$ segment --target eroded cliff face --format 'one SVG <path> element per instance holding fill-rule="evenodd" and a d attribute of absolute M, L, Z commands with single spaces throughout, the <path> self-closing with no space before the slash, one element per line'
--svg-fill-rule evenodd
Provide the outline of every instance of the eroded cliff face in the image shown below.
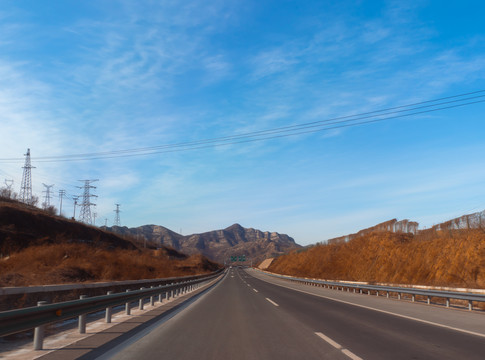
<path fill-rule="evenodd" d="M 204 233 L 184 236 L 176 233 L 162 226 L 154 225 L 146 225 L 136 228 L 116 227 L 109 229 L 120 234 L 134 236 L 143 239 L 152 244 L 168 246 L 187 254 L 194 254 L 199 253 L 204 255 L 213 260 L 221 263 L 228 262 L 231 256 L 240 256 L 245 255 L 247 260 L 247 264 L 259 262 L 269 257 L 273 257 L 287 252 L 300 247 L 292 238 L 285 234 L 280 234 L 276 232 L 265 232 L 251 228 L 245 228 L 238 224 L 235 224 L 225 229 L 212 231 Z"/>

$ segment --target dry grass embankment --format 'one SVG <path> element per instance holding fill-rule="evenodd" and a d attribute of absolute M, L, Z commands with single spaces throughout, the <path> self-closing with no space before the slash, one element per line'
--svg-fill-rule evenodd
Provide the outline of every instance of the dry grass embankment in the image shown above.
<path fill-rule="evenodd" d="M 451 286 L 473 288 L 485 288 L 485 232 L 481 228 L 472 230 L 436 231 L 425 231 L 415 236 L 411 234 L 398 234 L 386 232 L 376 232 L 356 238 L 346 243 L 319 245 L 300 251 L 296 251 L 278 258 L 274 260 L 268 270 L 273 272 L 290 275 L 325 279 L 403 284 L 439 286 Z"/>
<path fill-rule="evenodd" d="M 134 250 L 120 249 L 109 250 L 96 248 L 85 244 L 51 244 L 30 247 L 12 255 L 8 258 L 0 260 L 0 287 L 85 282 L 147 279 L 208 273 L 217 269 L 218 265 L 209 261 L 201 256 L 196 255 L 175 259 L 165 255 L 157 255 L 153 250 L 141 249 Z"/>
<path fill-rule="evenodd" d="M 11 201 L 9 202 L 0 202 L 0 287 L 55 284 L 92 281 L 135 280 L 189 275 L 207 273 L 218 269 L 219 265 L 200 255 L 187 256 L 170 248 L 150 249 L 144 248 L 142 243 L 71 220 L 49 214 L 39 209 Z"/>

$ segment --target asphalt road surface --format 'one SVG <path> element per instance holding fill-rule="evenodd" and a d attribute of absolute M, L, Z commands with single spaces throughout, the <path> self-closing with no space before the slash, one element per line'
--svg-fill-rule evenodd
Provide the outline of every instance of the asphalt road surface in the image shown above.
<path fill-rule="evenodd" d="M 256 271 L 233 268 L 219 284 L 188 307 L 140 339 L 123 345 L 112 358 L 119 359 L 318 359 L 485 359 L 485 315 L 476 313 L 472 314 L 463 310 L 442 309 L 421 304 L 411 304 L 403 302 L 300 285 L 273 279 Z"/>

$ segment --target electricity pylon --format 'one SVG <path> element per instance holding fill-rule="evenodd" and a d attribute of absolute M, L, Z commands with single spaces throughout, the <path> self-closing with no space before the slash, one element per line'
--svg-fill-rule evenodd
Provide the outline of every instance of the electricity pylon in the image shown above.
<path fill-rule="evenodd" d="M 13 190 L 12 191 L 14 180 L 9 179 L 5 179 L 5 182 L 7 193 L 8 198 L 10 199 L 12 198 Z"/>
<path fill-rule="evenodd" d="M 32 197 L 32 184 L 31 169 L 36 167 L 31 166 L 30 148 L 25 155 L 26 156 L 23 173 L 19 196 L 19 200 L 24 203 L 31 205 L 33 204 Z"/>
<path fill-rule="evenodd" d="M 116 214 L 115 217 L 114 223 L 113 226 L 121 226 L 120 223 L 120 215 L 119 215 L 121 211 L 120 212 L 119 208 L 121 204 L 115 204 L 116 206 L 116 210 L 114 210 Z"/>
<path fill-rule="evenodd" d="M 96 189 L 96 187 L 91 185 L 92 182 L 99 181 L 98 178 L 94 180 L 78 180 L 80 181 L 84 181 L 84 186 L 79 188 L 83 189 L 83 200 L 81 206 L 81 210 L 80 221 L 81 221 L 87 224 L 92 224 L 91 209 L 91 205 L 96 206 L 96 204 L 90 201 L 91 197 L 98 197 L 95 195 L 90 193 L 90 189 Z"/>
<path fill-rule="evenodd" d="M 46 189 L 46 190 L 42 192 L 46 194 L 45 196 L 43 205 L 44 209 L 47 209 L 49 206 L 50 208 L 50 199 L 51 195 L 50 191 L 54 184 L 50 185 L 47 185 L 43 183 L 43 185 Z"/>

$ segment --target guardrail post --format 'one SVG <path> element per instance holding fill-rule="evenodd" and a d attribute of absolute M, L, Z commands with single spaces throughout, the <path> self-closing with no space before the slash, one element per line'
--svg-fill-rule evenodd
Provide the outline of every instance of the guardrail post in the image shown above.
<path fill-rule="evenodd" d="M 150 305 L 153 306 L 154 306 L 154 295 L 151 295 L 150 298 Z M 151 286 L 152 290 L 154 287 L 155 286 Z"/>
<path fill-rule="evenodd" d="M 163 297 L 164 293 L 162 292 L 161 292 L 159 294 L 159 302 L 162 303 L 163 301 L 163 299 L 164 295 Z M 162 285 L 159 285 L 159 287 L 162 287 Z"/>
<path fill-rule="evenodd" d="M 126 302 L 125 305 L 125 311 L 126 315 L 130 315 L 131 313 L 130 303 L 128 302 Z M 126 289 L 125 293 L 126 292 L 130 292 L 130 289 Z"/>
<path fill-rule="evenodd" d="M 472 300 L 469 300 L 468 305 L 468 310 L 472 311 L 473 309 L 473 307 Z"/>
<path fill-rule="evenodd" d="M 143 310 L 144 309 L 143 298 L 142 296 L 139 300 L 139 310 Z M 143 290 L 144 288 L 145 287 L 141 287 L 140 290 Z"/>
<path fill-rule="evenodd" d="M 431 298 L 428 294 L 427 299 L 427 303 L 429 306 L 431 302 Z"/>
<path fill-rule="evenodd" d="M 36 327 L 34 331 L 34 350 L 42 350 L 43 348 L 43 342 L 45 330 L 45 325 L 41 325 L 37 327 Z M 38 301 L 36 306 L 43 306 L 47 304 L 47 301 Z"/>
<path fill-rule="evenodd" d="M 415 302 L 415 296 L 416 295 L 412 294 L 412 302 Z"/>
<path fill-rule="evenodd" d="M 398 300 L 401 300 L 401 293 L 398 293 Z"/>
<path fill-rule="evenodd" d="M 446 298 L 446 307 L 450 307 L 450 298 Z"/>
<path fill-rule="evenodd" d="M 106 323 L 111 323 L 112 309 L 111 307 L 107 307 L 106 309 L 105 318 Z M 107 295 L 109 295 L 113 294 L 113 291 L 109 291 L 108 290 Z"/>
<path fill-rule="evenodd" d="M 85 334 L 86 332 L 86 314 L 83 314 L 78 317 L 78 329 L 80 334 Z M 84 299 L 87 298 L 87 295 L 80 295 L 80 299 Z"/>
<path fill-rule="evenodd" d="M 389 291 L 386 291 L 386 297 L 389 298 L 390 296 Z"/>

